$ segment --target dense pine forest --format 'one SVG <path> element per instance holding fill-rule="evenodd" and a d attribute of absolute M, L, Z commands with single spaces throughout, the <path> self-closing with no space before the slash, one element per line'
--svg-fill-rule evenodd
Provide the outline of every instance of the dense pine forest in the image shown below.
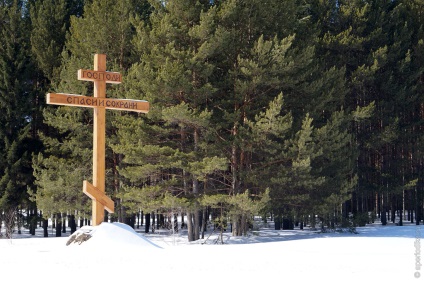
<path fill-rule="evenodd" d="M 147 232 L 156 226 L 172 228 L 171 219 L 181 215 L 190 241 L 199 239 L 205 231 L 207 223 L 214 223 L 216 227 L 231 226 L 233 235 L 244 235 L 250 229 L 252 216 L 273 217 L 276 230 L 307 226 L 328 227 L 364 225 L 379 217 L 383 224 L 407 221 L 422 224 L 424 214 L 424 0 L 71 0 L 1 0 L 0 5 L 0 219 L 6 231 L 26 225 L 32 233 L 39 224 L 47 228 L 49 219 L 53 219 L 58 237 L 65 229 L 65 223 L 74 231 L 77 225 L 90 224 L 91 200 L 82 193 L 82 182 L 92 178 L 92 143 L 93 109 L 46 105 L 46 92 L 92 95 L 94 84 L 77 80 L 77 69 L 92 69 L 94 53 L 107 54 L 107 70 L 122 73 L 122 84 L 107 86 L 107 97 L 146 100 L 150 101 L 150 112 L 145 114 L 116 111 L 107 111 L 106 192 L 115 201 L 115 213 L 105 215 L 105 219 L 124 222 L 133 226 L 142 222 Z"/>

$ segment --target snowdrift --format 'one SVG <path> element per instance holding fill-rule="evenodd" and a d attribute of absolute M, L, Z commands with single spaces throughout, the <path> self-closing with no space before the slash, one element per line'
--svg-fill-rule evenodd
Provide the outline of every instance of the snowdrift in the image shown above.
<path fill-rule="evenodd" d="M 84 226 L 79 229 L 70 236 L 67 242 L 68 246 L 83 245 L 87 247 L 105 247 L 109 248 L 118 247 L 120 248 L 127 247 L 161 248 L 140 234 L 136 233 L 133 228 L 125 224 L 116 222 L 112 223 L 103 222 L 98 226 Z"/>

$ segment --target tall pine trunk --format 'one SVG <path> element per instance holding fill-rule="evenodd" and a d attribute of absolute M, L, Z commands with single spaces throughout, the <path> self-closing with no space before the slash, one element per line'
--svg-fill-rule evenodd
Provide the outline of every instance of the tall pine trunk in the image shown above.
<path fill-rule="evenodd" d="M 207 222 L 207 208 L 205 207 L 204 206 L 202 216 L 201 233 L 201 239 L 204 239 L 204 234 L 206 230 Z"/>
<path fill-rule="evenodd" d="M 29 227 L 29 231 L 31 235 L 35 235 L 35 231 L 37 226 L 37 210 L 35 209 L 30 209 Z"/>
<path fill-rule="evenodd" d="M 194 197 L 194 201 L 195 201 L 193 209 L 187 212 L 187 217 L 188 239 L 189 242 L 201 239 L 200 238 L 200 225 L 201 221 L 198 204 L 199 188 L 199 182 L 194 174 L 192 176 L 192 193 Z M 194 149 L 195 153 L 198 149 L 199 139 L 199 134 L 198 129 L 194 129 L 193 133 L 194 139 Z"/>
<path fill-rule="evenodd" d="M 59 213 L 57 213 L 55 218 L 56 224 L 56 237 L 61 237 L 62 225 L 62 221 L 61 214 Z"/>
<path fill-rule="evenodd" d="M 145 214 L 145 233 L 149 233 L 150 225 L 150 214 L 151 213 L 147 212 Z"/>
<path fill-rule="evenodd" d="M 193 222 L 193 218 L 192 213 L 191 211 L 187 211 L 187 223 L 188 237 L 188 241 L 190 242 L 195 240 L 194 237 Z"/>
<path fill-rule="evenodd" d="M 43 219 L 42 222 L 43 231 L 43 235 L 44 237 L 48 237 L 48 219 Z"/>
<path fill-rule="evenodd" d="M 69 226 L 71 230 L 71 234 L 73 234 L 76 230 L 76 224 L 75 215 L 73 214 L 69 216 Z"/>
<path fill-rule="evenodd" d="M 195 204 L 195 208 L 192 214 L 193 222 L 193 239 L 196 240 L 200 239 L 200 213 L 196 202 Z M 194 178 L 193 181 L 193 194 L 196 200 L 197 200 L 199 192 L 199 185 L 198 180 Z"/>
<path fill-rule="evenodd" d="M 61 217 L 62 232 L 62 233 L 66 233 L 66 216 L 67 215 Z"/>
<path fill-rule="evenodd" d="M 119 173 L 117 168 L 118 168 L 121 162 L 122 156 L 123 155 L 113 153 L 113 165 L 112 169 L 113 173 L 113 183 L 115 196 L 118 192 L 119 194 L 120 182 L 120 178 Z M 118 215 L 118 220 L 119 218 L 120 222 L 123 222 L 123 218 L 126 216 L 122 213 L 125 213 L 126 212 L 122 209 L 117 209 Z M 116 201 L 119 207 L 120 202 L 120 199 L 115 200 L 115 203 Z M 122 205 L 120 205 L 120 206 L 124 206 Z"/>
<path fill-rule="evenodd" d="M 239 189 L 238 172 L 239 167 L 238 152 L 236 144 L 232 144 L 231 155 L 231 195 L 235 195 L 239 193 Z M 236 215 L 233 216 L 232 220 L 231 231 L 233 236 L 240 236 L 241 234 L 241 230 L 240 226 L 241 224 L 241 220 L 240 216 L 236 214 Z M 232 134 L 235 142 L 236 137 L 238 134 L 238 130 L 237 128 L 238 124 L 237 122 L 233 125 Z M 236 109 L 238 108 L 236 105 Z"/>

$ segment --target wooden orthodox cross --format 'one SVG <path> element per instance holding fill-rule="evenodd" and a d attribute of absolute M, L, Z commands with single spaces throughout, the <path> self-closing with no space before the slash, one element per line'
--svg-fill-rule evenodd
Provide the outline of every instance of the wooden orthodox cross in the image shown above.
<path fill-rule="evenodd" d="M 93 141 L 93 185 L 85 180 L 83 183 L 83 192 L 92 199 L 92 222 L 93 226 L 99 225 L 104 219 L 104 209 L 111 213 L 114 213 L 114 203 L 110 198 L 105 195 L 105 110 L 108 109 L 132 111 L 146 113 L 149 111 L 149 102 L 142 100 L 114 99 L 106 98 L 106 83 L 120 84 L 122 80 L 121 74 L 116 72 L 110 72 L 106 71 L 106 55 L 97 53 L 94 57 L 94 70 L 86 70 L 82 69 L 78 70 L 78 80 L 90 81 L 94 81 L 94 97 L 71 94 L 61 93 L 47 93 L 47 104 L 86 107 L 94 108 Z"/>

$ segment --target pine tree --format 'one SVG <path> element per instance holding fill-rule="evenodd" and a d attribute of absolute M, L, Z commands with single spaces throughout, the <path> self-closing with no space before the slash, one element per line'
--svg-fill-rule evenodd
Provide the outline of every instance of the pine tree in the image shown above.
<path fill-rule="evenodd" d="M 40 143 L 40 134 L 46 134 L 50 131 L 43 121 L 43 110 L 45 107 L 45 93 L 49 91 L 59 80 L 59 69 L 61 62 L 61 55 L 65 42 L 65 36 L 69 26 L 69 20 L 70 14 L 81 14 L 81 1 L 53 1 L 48 0 L 44 1 L 28 2 L 28 8 L 31 24 L 30 42 L 31 44 L 31 57 L 34 62 L 34 68 L 32 72 L 33 78 L 33 96 L 32 131 L 32 137 Z M 47 237 L 47 219 L 44 217 L 44 233 Z M 35 193 L 37 187 L 34 185 L 30 192 Z M 50 215 L 46 211 L 45 216 Z"/>
<path fill-rule="evenodd" d="M 265 11 L 260 8 L 256 9 L 256 3 L 249 5 L 232 6 L 235 2 L 230 1 L 221 7 L 220 11 L 225 17 L 216 21 L 222 25 L 214 35 L 216 41 L 222 40 L 226 46 L 232 41 L 232 48 L 226 47 L 225 51 L 216 48 L 211 50 L 227 55 L 217 69 L 226 69 L 228 73 L 223 80 L 227 85 L 220 81 L 216 97 L 218 108 L 218 116 L 225 118 L 220 120 L 222 130 L 220 138 L 225 138 L 226 143 L 219 143 L 227 152 L 231 151 L 231 174 L 227 181 L 232 185 L 231 192 L 236 194 L 244 191 L 250 184 L 246 179 L 253 178 L 254 174 L 250 176 L 250 170 L 257 159 L 247 153 L 247 148 L 260 151 L 255 144 L 249 144 L 250 136 L 245 134 L 246 120 L 250 120 L 281 92 L 284 93 L 285 107 L 290 111 L 293 118 L 293 123 L 290 134 L 281 142 L 287 142 L 291 139 L 295 139 L 296 132 L 300 131 L 305 115 L 309 114 L 318 128 L 326 124 L 333 111 L 339 110 L 344 101 L 345 88 L 344 79 L 344 69 L 326 66 L 316 55 L 315 47 L 317 34 L 315 29 L 306 27 L 309 20 L 307 13 L 303 6 L 284 1 L 289 9 L 284 11 L 297 19 L 288 23 L 275 18 L 272 22 L 276 25 L 268 28 L 262 36 L 260 26 L 250 18 L 256 18 L 257 11 Z M 282 4 L 271 2 L 267 10 L 279 9 Z M 234 18 L 249 19 L 248 24 L 241 21 L 233 23 Z M 285 156 L 280 156 L 290 162 L 293 157 Z M 234 37 L 232 24 L 237 27 Z M 221 93 L 226 93 L 225 99 L 220 98 Z M 235 227 L 233 234 L 240 235 Z M 281 39 L 276 36 L 280 34 L 286 37 Z M 231 13 L 238 14 L 232 18 Z M 227 37 L 233 39 L 224 41 Z M 274 193 L 271 188 L 271 198 Z M 283 152 L 288 152 L 286 147 Z M 231 149 L 227 148 L 230 143 Z"/>
<path fill-rule="evenodd" d="M 150 164 L 142 160 L 135 168 L 132 160 L 127 157 L 133 155 L 132 148 L 117 148 L 124 156 L 125 170 L 144 171 L 145 167 L 149 167 L 148 178 L 141 182 L 139 188 L 149 190 L 146 186 L 160 185 L 164 192 L 168 191 L 173 195 L 179 195 L 190 200 L 191 205 L 187 211 L 188 241 L 199 239 L 201 222 L 198 197 L 201 192 L 201 184 L 205 182 L 205 174 L 211 173 L 222 166 L 223 159 L 213 157 L 215 153 L 207 148 L 211 112 L 208 109 L 209 98 L 214 90 L 209 83 L 209 77 L 211 73 L 211 65 L 200 55 L 200 48 L 205 39 L 200 35 L 206 27 L 198 26 L 203 12 L 207 10 L 210 5 L 209 1 L 168 1 L 166 5 L 156 4 L 147 25 L 141 23 L 138 28 L 138 35 L 135 42 L 140 59 L 140 63 L 134 66 L 129 73 L 129 87 L 134 94 L 143 93 L 143 99 L 147 99 L 153 105 L 146 121 L 147 135 L 143 134 L 137 138 L 142 137 L 139 149 L 150 160 Z M 126 132 L 127 123 L 121 123 L 120 131 Z M 161 162 L 157 159 L 162 156 Z M 163 151 L 161 155 L 156 154 Z"/>
<path fill-rule="evenodd" d="M 33 100 L 31 71 L 33 66 L 29 56 L 29 22 L 26 13 L 24 3 L 16 1 L 3 1 L 0 5 L 0 17 L 4 23 L 0 25 L 0 100 L 0 175 L 0 209 L 7 211 L 30 206 L 27 200 L 27 188 L 32 186 L 31 153 L 38 149 L 38 144 L 31 139 L 32 110 L 31 105 Z"/>
<path fill-rule="evenodd" d="M 356 160 L 358 151 L 352 135 L 349 131 L 349 124 L 353 117 L 343 111 L 338 111 L 333 113 L 327 124 L 317 130 L 316 137 L 317 146 L 322 150 L 322 154 L 315 161 L 315 168 L 324 178 L 322 184 L 312 191 L 310 195 L 311 205 L 316 213 L 320 215 L 325 222 L 329 222 L 332 227 L 336 224 L 341 224 L 342 212 L 340 208 L 346 201 L 350 200 L 352 192 L 357 185 Z"/>
<path fill-rule="evenodd" d="M 422 2 L 403 2 L 393 6 L 385 19 L 384 31 L 387 36 L 386 40 L 387 44 L 386 51 L 381 60 L 382 70 L 376 74 L 376 83 L 380 93 L 378 107 L 378 121 L 382 126 L 380 130 L 381 142 L 373 149 L 381 153 L 381 183 L 389 201 L 382 206 L 391 211 L 390 220 L 394 222 L 397 211 L 402 211 L 403 207 L 398 204 L 405 193 L 410 193 L 411 191 L 402 192 L 402 188 L 408 191 L 409 183 L 415 183 L 418 191 L 423 189 L 423 181 L 415 181 L 423 178 L 422 174 L 417 172 L 422 171 L 422 146 L 420 135 L 420 124 L 422 120 L 422 96 L 420 92 L 422 76 L 422 53 L 420 49 L 423 44 L 423 19 L 420 11 L 424 7 Z M 422 218 L 422 210 L 418 209 L 415 214 L 418 223 Z M 421 202 L 421 198 L 417 196 L 417 202 Z"/>
<path fill-rule="evenodd" d="M 49 125 L 49 135 L 42 138 L 46 149 L 43 154 L 34 159 L 37 181 L 40 188 L 34 198 L 45 206 L 48 206 L 49 198 L 53 196 L 60 205 L 55 205 L 48 209 L 52 213 L 78 210 L 81 212 L 80 216 L 85 216 L 88 209 L 88 199 L 82 193 L 81 189 L 83 180 L 90 180 L 92 159 L 92 111 L 79 108 L 50 106 L 44 112 L 45 123 Z M 106 53 L 108 59 L 107 66 L 108 70 L 122 72 L 124 75 L 130 64 L 132 30 L 130 22 L 131 17 L 135 16 L 134 11 L 140 11 L 139 7 L 145 5 L 144 1 L 93 1 L 84 5 L 84 12 L 82 17 L 71 16 L 70 30 L 65 43 L 65 49 L 62 53 L 62 64 L 60 68 L 60 81 L 55 88 L 58 92 L 74 93 L 89 96 L 92 92 L 92 83 L 77 81 L 77 69 L 92 69 L 93 53 Z M 107 148 L 107 169 L 113 172 L 106 174 L 110 177 L 106 180 L 107 191 L 115 191 L 119 185 L 119 177 L 116 173 L 116 161 L 120 159 Z M 107 97 L 125 97 L 125 93 L 120 93 L 116 86 L 108 86 Z M 107 119 L 108 124 L 106 135 L 113 140 L 112 118 L 117 114 L 108 114 Z M 67 185 L 67 189 L 57 190 L 58 184 Z"/>
<path fill-rule="evenodd" d="M 407 186 L 417 175 L 410 172 L 411 164 L 405 156 L 409 150 L 414 151 L 413 155 L 419 159 L 422 155 L 415 153 L 416 145 L 412 150 L 405 144 L 412 144 L 416 140 L 414 118 L 419 118 L 419 104 L 415 91 L 419 78 L 415 75 L 420 71 L 417 65 L 411 68 L 411 62 L 418 63 L 420 55 L 414 60 L 414 50 L 422 32 L 422 20 L 419 11 L 423 3 L 407 1 L 330 1 L 325 4 L 314 4 L 314 20 L 321 28 L 319 51 L 325 64 L 346 68 L 346 79 L 349 91 L 345 95 L 345 108 L 353 111 L 357 107 L 363 107 L 375 102 L 374 116 L 365 123 L 356 123 L 352 130 L 360 150 L 357 161 L 358 167 L 358 184 L 355 188 L 352 201 L 345 203 L 349 210 L 353 212 L 383 211 L 382 216 L 390 209 L 394 215 L 396 208 L 396 187 Z M 368 207 L 369 202 L 380 204 L 376 207 Z M 374 198 L 377 192 L 379 197 Z M 391 199 L 388 203 L 385 199 Z M 411 111 L 405 109 L 416 109 Z"/>
<path fill-rule="evenodd" d="M 341 77 L 344 82 L 344 86 L 340 92 L 339 98 L 339 108 L 334 108 L 333 111 L 327 111 L 327 118 L 331 118 L 333 124 L 336 112 L 352 111 L 359 107 L 365 106 L 372 102 L 367 94 L 368 88 L 373 82 L 367 84 L 364 80 L 372 81 L 373 75 L 373 69 L 369 67 L 369 59 L 368 55 L 371 51 L 368 47 L 372 41 L 377 41 L 381 33 L 369 26 L 370 11 L 372 11 L 371 4 L 365 3 L 360 3 L 360 1 L 331 1 L 324 4 L 320 4 L 314 9 L 320 13 L 314 15 L 314 19 L 320 27 L 320 32 L 317 51 L 322 58 L 322 64 L 329 67 L 333 67 L 346 70 Z M 343 114 L 344 123 L 349 132 L 360 129 L 362 125 L 358 122 L 352 128 L 353 121 L 350 123 L 346 120 L 347 114 Z M 375 24 L 381 23 L 378 18 L 374 18 Z M 351 145 L 351 149 L 356 150 L 355 146 Z M 343 105 L 343 110 L 341 111 L 340 105 Z M 333 179 L 330 174 L 328 179 Z M 356 190 L 360 185 L 355 185 Z M 338 130 L 342 130 L 342 127 L 338 127 Z M 341 191 L 343 186 L 339 186 Z M 337 164 L 337 158 L 334 158 Z"/>
<path fill-rule="evenodd" d="M 82 0 L 44 0 L 42 1 L 36 1 L 31 5 L 30 10 L 32 30 L 31 35 L 31 49 L 37 62 L 38 67 L 47 79 L 46 84 L 54 83 L 58 83 L 59 79 L 59 74 L 61 63 L 61 54 L 65 45 L 66 33 L 69 28 L 71 15 L 76 15 L 80 16 L 82 13 Z"/>
<path fill-rule="evenodd" d="M 220 188 L 235 196 L 246 191 L 255 175 L 252 164 L 259 154 L 246 121 L 251 120 L 283 90 L 287 101 L 286 105 L 293 111 L 295 126 L 291 128 L 292 134 L 300 129 L 301 121 L 309 110 L 321 126 L 326 123 L 332 111 L 339 109 L 344 100 L 343 81 L 344 69 L 330 68 L 318 69 L 314 60 L 314 42 L 304 33 L 311 32 L 305 26 L 303 18 L 294 22 L 277 16 L 278 12 L 284 11 L 290 18 L 304 16 L 305 11 L 291 2 L 282 4 L 278 1 L 266 4 L 253 1 L 248 4 L 241 1 L 230 1 L 216 4 L 211 7 L 207 4 L 184 9 L 186 2 L 169 1 L 166 6 L 158 5 L 150 18 L 150 25 L 140 25 L 139 30 L 138 49 L 141 54 L 141 63 L 135 66 L 131 72 L 135 82 L 129 88 L 144 94 L 156 107 L 169 106 L 184 102 L 193 110 L 205 107 L 212 109 L 211 124 L 216 134 L 209 136 L 208 153 L 225 157 L 230 160 L 231 168 L 223 177 L 228 185 Z M 185 121 L 179 121 L 178 127 L 173 130 L 179 134 L 163 139 L 170 140 L 179 136 L 182 143 L 170 146 L 185 152 L 189 149 L 196 151 L 196 129 Z M 246 232 L 237 226 L 247 226 L 236 216 L 233 223 L 233 234 L 240 235 Z M 163 109 L 153 109 L 149 117 L 162 118 Z M 188 187 L 186 175 L 188 169 L 184 168 L 181 172 L 184 187 Z M 194 195 L 199 183 L 191 176 L 188 181 L 192 180 Z M 264 185 L 259 186 L 256 191 L 264 191 Z M 299 36 L 293 35 L 296 30 L 300 32 Z M 190 132 L 193 139 L 186 139 Z M 315 103 L 304 103 L 310 99 Z M 263 18 L 267 19 L 265 24 Z"/>
<path fill-rule="evenodd" d="M 291 157 L 289 151 L 289 140 L 291 140 L 291 135 L 293 124 L 293 117 L 291 113 L 284 110 L 285 106 L 282 93 L 271 102 L 265 111 L 258 114 L 253 121 L 247 121 L 251 132 L 251 145 L 248 151 L 252 159 L 252 164 L 245 180 L 256 188 L 252 191 L 255 195 L 266 188 L 270 188 L 270 209 L 267 211 L 274 213 L 276 229 L 280 229 L 280 221 L 284 206 L 294 204 L 293 199 L 289 199 L 290 190 L 286 186 L 290 186 L 288 177 L 291 173 Z M 291 196 L 293 198 L 300 194 L 296 192 Z"/>

